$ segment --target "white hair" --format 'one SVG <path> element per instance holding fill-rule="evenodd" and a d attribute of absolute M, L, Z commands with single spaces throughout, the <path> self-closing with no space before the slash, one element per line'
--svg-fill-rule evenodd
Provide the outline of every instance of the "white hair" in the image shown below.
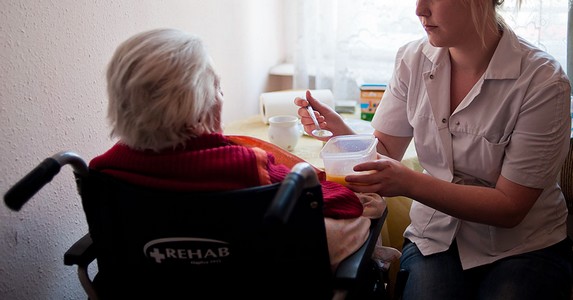
<path fill-rule="evenodd" d="M 116 50 L 108 66 L 107 77 L 109 103 L 108 108 L 108 119 L 112 128 L 110 136 L 119 138 L 121 142 L 134 149 L 159 151 L 166 148 L 174 148 L 185 143 L 191 137 L 221 131 L 221 123 L 220 119 L 222 102 L 219 79 L 213 67 L 211 59 L 199 37 L 177 29 L 156 29 L 137 34 L 122 43 Z"/>

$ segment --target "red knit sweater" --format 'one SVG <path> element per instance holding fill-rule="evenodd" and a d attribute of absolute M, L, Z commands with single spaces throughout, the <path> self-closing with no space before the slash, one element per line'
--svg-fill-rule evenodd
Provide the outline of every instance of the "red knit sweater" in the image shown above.
<path fill-rule="evenodd" d="M 106 173 L 128 182 L 155 188 L 183 191 L 203 190 L 208 191 L 237 189 L 279 182 L 287 175 L 290 170 L 286 165 L 276 164 L 274 155 L 257 147 L 249 147 L 235 144 L 221 134 L 209 134 L 196 138 L 190 139 L 184 148 L 173 150 L 166 150 L 159 153 L 151 151 L 136 151 L 119 142 L 106 152 L 90 161 L 90 168 Z M 363 207 L 357 196 L 349 189 L 337 183 L 326 181 L 321 181 L 324 199 L 324 216 L 338 219 L 358 217 L 362 215 Z"/>

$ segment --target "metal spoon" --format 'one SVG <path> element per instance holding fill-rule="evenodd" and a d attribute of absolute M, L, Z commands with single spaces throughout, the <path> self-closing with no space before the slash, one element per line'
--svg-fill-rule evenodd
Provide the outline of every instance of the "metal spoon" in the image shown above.
<path fill-rule="evenodd" d="M 334 134 L 331 131 L 323 129 L 321 129 L 317 119 L 314 113 L 314 112 L 313 108 L 309 105 L 308 104 L 307 109 L 315 125 L 316 129 L 311 132 L 315 137 L 330 137 Z"/>

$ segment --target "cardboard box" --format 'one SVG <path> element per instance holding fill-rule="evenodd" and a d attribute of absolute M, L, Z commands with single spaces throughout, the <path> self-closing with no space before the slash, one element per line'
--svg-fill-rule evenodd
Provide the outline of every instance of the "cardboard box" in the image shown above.
<path fill-rule="evenodd" d="M 362 84 L 360 87 L 360 105 L 361 113 L 360 115 L 362 120 L 371 121 L 375 112 L 386 89 L 386 84 Z"/>

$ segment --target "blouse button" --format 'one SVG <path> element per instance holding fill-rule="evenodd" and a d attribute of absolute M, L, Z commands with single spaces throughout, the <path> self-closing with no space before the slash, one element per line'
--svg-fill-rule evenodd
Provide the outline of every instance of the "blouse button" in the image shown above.
<path fill-rule="evenodd" d="M 445 124 L 447 120 L 445 119 L 447 118 L 443 118 L 442 120 L 442 124 L 443 122 Z"/>
<path fill-rule="evenodd" d="M 434 75 L 432 74 L 430 74 L 429 78 L 432 79 L 434 79 Z"/>
<path fill-rule="evenodd" d="M 456 125 L 459 126 L 460 124 L 459 120 L 458 122 L 457 120 Z"/>

